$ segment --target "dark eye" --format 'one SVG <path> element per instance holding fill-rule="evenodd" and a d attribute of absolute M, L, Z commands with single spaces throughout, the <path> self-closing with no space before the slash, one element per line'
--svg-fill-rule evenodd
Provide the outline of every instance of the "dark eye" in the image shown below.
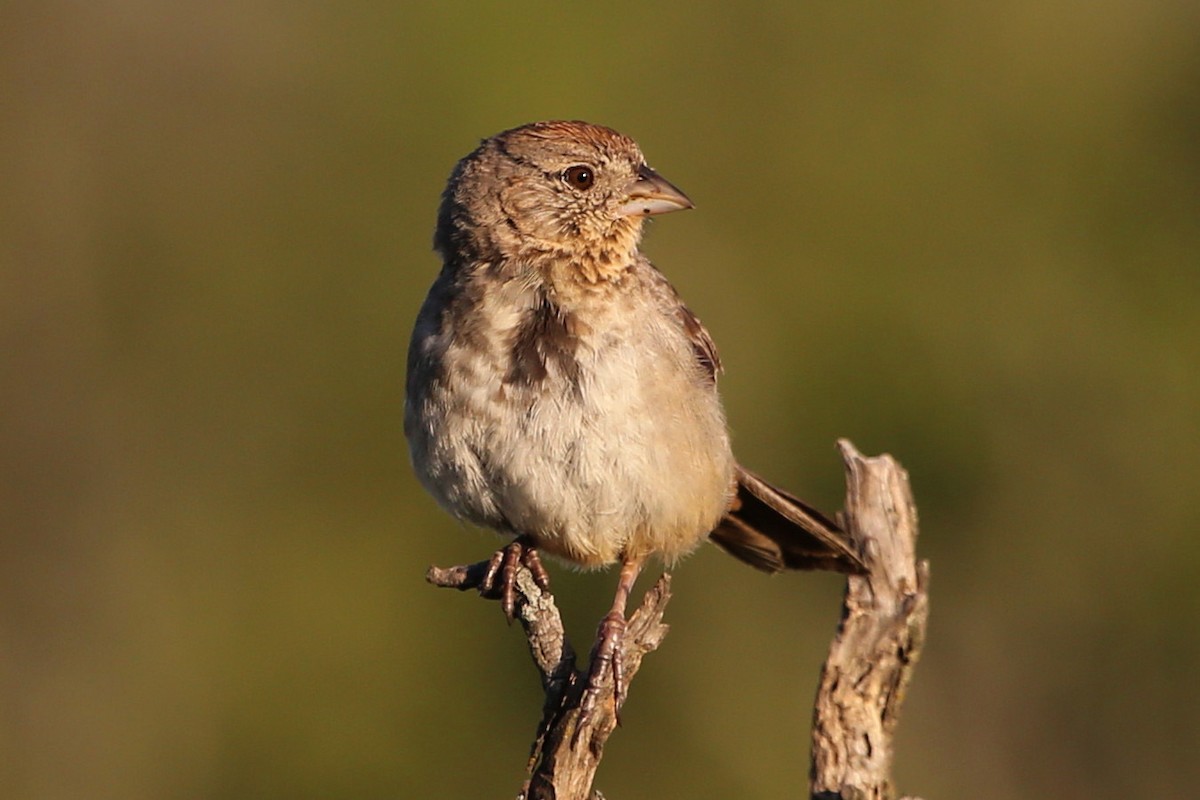
<path fill-rule="evenodd" d="M 568 168 L 563 172 L 562 177 L 565 182 L 576 189 L 585 190 L 589 189 L 594 183 L 594 172 L 591 167 L 584 165 L 577 165 Z"/>

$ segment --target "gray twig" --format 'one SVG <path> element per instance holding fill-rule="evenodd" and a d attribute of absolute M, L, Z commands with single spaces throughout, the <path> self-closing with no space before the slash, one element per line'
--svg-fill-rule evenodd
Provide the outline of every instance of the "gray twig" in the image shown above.
<path fill-rule="evenodd" d="M 521 566 L 516 577 L 517 598 L 516 618 L 520 621 L 546 696 L 527 767 L 529 775 L 518 796 L 523 800 L 595 800 L 601 796 L 591 788 L 607 740 L 617 726 L 619 709 L 615 703 L 611 674 L 599 677 L 599 693 L 595 707 L 581 726 L 579 709 L 587 677 L 576 669 L 576 655 L 565 632 L 553 595 L 539 586 L 527 568 Z M 662 621 L 670 595 L 670 574 L 664 573 L 647 593 L 639 607 L 630 618 L 617 657 L 621 659 L 626 688 L 630 686 L 644 656 L 659 647 L 669 628 Z M 461 590 L 478 589 L 488 566 L 486 562 L 445 569 L 431 566 L 426 577 L 433 585 Z"/>

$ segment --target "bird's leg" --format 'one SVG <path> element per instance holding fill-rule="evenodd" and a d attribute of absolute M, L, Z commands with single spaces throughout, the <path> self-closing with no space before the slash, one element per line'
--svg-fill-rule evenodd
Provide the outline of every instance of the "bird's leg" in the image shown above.
<path fill-rule="evenodd" d="M 541 562 L 533 540 L 525 536 L 519 536 L 506 546 L 496 551 L 488 562 L 488 567 L 480 586 L 480 593 L 485 596 L 498 598 L 507 620 L 511 623 L 514 618 L 516 594 L 515 582 L 517 571 L 522 565 L 529 569 L 537 584 L 544 590 L 549 590 L 549 576 Z"/>
<path fill-rule="evenodd" d="M 603 681 L 609 673 L 612 677 L 614 712 L 618 714 L 625 698 L 626 688 L 620 655 L 626 627 L 625 613 L 630 593 L 643 565 L 643 558 L 623 560 L 612 608 L 600 624 L 592 656 L 587 686 L 580 705 L 580 718 L 576 730 L 583 730 L 595 708 Z"/>

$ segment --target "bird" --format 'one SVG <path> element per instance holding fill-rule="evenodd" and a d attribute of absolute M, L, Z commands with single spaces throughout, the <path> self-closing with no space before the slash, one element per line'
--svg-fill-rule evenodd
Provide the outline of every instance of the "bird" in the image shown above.
<path fill-rule="evenodd" d="M 686 194 L 648 165 L 636 141 L 608 127 L 576 120 L 551 120 L 522 125 L 486 138 L 454 167 L 441 198 L 433 241 L 443 265 L 417 315 L 408 351 L 404 428 L 415 473 L 426 490 L 455 517 L 514 538 L 489 560 L 483 588 L 499 597 L 511 621 L 515 599 L 514 576 L 522 563 L 548 588 L 538 551 L 584 569 L 620 565 L 614 601 L 600 626 L 588 679 L 589 696 L 610 671 L 619 707 L 624 689 L 617 652 L 624 635 L 627 601 L 638 575 L 652 556 L 669 568 L 707 539 L 758 570 L 822 569 L 851 574 L 863 572 L 863 562 L 834 520 L 735 461 L 717 384 L 722 365 L 713 338 L 640 247 L 646 218 L 695 207 Z"/>

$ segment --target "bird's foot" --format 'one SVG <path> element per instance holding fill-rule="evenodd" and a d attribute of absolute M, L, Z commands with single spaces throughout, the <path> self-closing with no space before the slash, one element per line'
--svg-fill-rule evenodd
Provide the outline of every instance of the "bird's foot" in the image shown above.
<path fill-rule="evenodd" d="M 599 626 L 596 643 L 592 655 L 587 684 L 580 705 L 580 713 L 576 728 L 577 733 L 587 728 L 595 711 L 605 684 L 611 678 L 614 715 L 620 724 L 619 711 L 625 699 L 627 689 L 624 676 L 621 655 L 626 629 L 626 620 L 621 612 L 615 610 L 608 613 Z"/>
<path fill-rule="evenodd" d="M 505 616 L 510 624 L 514 619 L 516 600 L 516 576 L 520 567 L 524 566 L 529 570 L 538 586 L 545 590 L 549 590 L 549 576 L 541 562 L 536 546 L 527 537 L 518 537 L 506 546 L 496 551 L 489 561 L 486 572 L 480 584 L 480 594 L 486 597 L 499 599 Z"/>

